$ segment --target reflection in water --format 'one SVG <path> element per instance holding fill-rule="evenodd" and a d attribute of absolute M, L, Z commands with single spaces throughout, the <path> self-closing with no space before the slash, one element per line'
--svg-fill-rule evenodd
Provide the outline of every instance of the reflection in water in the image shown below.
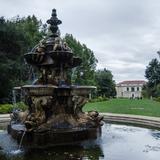
<path fill-rule="evenodd" d="M 8 123 L 3 122 L 5 123 L 0 123 L 0 132 L 3 132 L 1 131 L 6 130 L 6 125 L 7 127 Z"/>
<path fill-rule="evenodd" d="M 55 159 L 62 160 L 60 159 L 64 160 L 62 159 L 70 160 L 77 159 L 81 160 L 85 158 L 96 160 L 98 160 L 100 156 L 101 158 L 102 152 L 102 151 L 99 146 L 94 146 L 90 148 L 87 148 L 75 146 L 69 147 L 70 146 L 67 146 L 63 147 L 58 147 L 46 150 L 40 155 L 39 156 L 38 160 L 43 160 L 45 154 L 45 157 L 48 157 L 47 160 L 51 159 Z M 30 155 L 29 152 L 25 155 L 26 160 L 31 158 L 32 159 L 36 159 L 37 157 L 37 152 L 39 155 L 39 151 L 35 151 L 34 153 L 32 150 L 32 157 L 30 157 L 31 153 Z"/>
<path fill-rule="evenodd" d="M 55 147 L 50 149 L 40 150 L 33 150 L 29 151 L 29 150 L 22 153 L 22 152 L 18 154 L 13 154 L 11 151 L 10 153 L 6 155 L 7 154 L 1 154 L 0 159 L 1 160 L 10 160 L 12 157 L 12 160 L 30 160 L 28 159 L 35 160 L 52 160 L 50 159 L 57 160 L 79 160 L 86 159 L 95 160 L 99 160 L 100 157 L 103 157 L 102 151 L 100 147 L 98 146 L 93 146 L 89 148 L 85 148 L 81 146 L 65 146 L 61 147 Z"/>
<path fill-rule="evenodd" d="M 19 150 L 19 147 L 11 137 L 5 132 L 1 133 L 0 134 L 0 146 L 4 147 L 2 148 L 4 149 L 0 150 L 0 160 L 29 160 L 27 159 L 36 160 L 45 160 L 52 160 L 50 159 L 57 160 L 80 160 L 84 159 L 99 160 L 100 157 L 103 157 L 102 149 L 101 149 L 99 140 L 93 141 L 84 142 L 83 144 L 75 146 L 64 146 L 54 147 L 43 150 L 37 149 L 39 150 L 26 150 L 22 152 L 23 151 Z"/>
<path fill-rule="evenodd" d="M 160 151 L 160 145 L 155 146 L 147 145 L 146 145 L 144 150 L 142 151 L 145 152 L 156 151 Z"/>
<path fill-rule="evenodd" d="M 153 137 L 157 140 L 160 140 L 160 132 L 158 131 L 151 130 L 151 132 L 150 132 Z"/>
<path fill-rule="evenodd" d="M 0 160 L 58 160 L 114 160 L 128 160 L 126 159 L 133 160 L 159 160 L 160 154 L 160 131 L 148 129 L 137 127 L 123 125 L 109 124 L 105 123 L 102 130 L 102 137 L 96 141 L 89 141 L 84 143 L 80 146 L 64 146 L 51 148 L 43 150 L 32 150 L 18 151 L 18 146 L 10 136 L 5 132 L 0 132 Z"/>

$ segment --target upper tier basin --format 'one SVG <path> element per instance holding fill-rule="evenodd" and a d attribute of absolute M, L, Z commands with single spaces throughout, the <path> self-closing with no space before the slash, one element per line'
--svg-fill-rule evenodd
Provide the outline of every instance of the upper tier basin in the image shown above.
<path fill-rule="evenodd" d="M 45 55 L 35 52 L 30 52 L 24 55 L 25 58 L 27 62 L 28 63 L 32 65 L 42 66 L 51 65 L 53 67 L 60 67 L 62 63 L 65 69 L 66 68 L 72 68 L 80 65 L 82 61 L 81 59 L 77 57 L 73 57 L 73 53 L 68 51 L 52 51 L 48 53 L 43 54 Z"/>
<path fill-rule="evenodd" d="M 23 87 L 22 85 L 22 90 L 24 90 L 28 95 L 33 96 L 37 96 L 35 95 L 42 96 L 48 96 L 53 95 L 54 91 L 57 87 L 58 86 L 50 85 L 24 85 Z"/>

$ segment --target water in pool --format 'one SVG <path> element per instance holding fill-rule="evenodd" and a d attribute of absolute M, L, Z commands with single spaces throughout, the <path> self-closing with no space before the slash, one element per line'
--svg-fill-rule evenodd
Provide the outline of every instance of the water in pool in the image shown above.
<path fill-rule="evenodd" d="M 48 149 L 27 151 L 22 149 L 19 151 L 18 146 L 16 143 L 7 133 L 7 132 L 2 129 L 0 131 L 0 160 L 159 160 L 160 154 L 160 131 L 152 129 L 143 128 L 124 125 L 111 124 L 105 123 L 102 129 L 102 137 L 95 141 L 91 141 L 87 142 L 80 146 L 70 146 L 56 147 Z"/>

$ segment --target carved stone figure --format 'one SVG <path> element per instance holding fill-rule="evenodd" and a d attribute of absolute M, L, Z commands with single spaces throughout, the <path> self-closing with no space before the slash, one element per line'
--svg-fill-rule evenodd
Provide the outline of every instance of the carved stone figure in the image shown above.
<path fill-rule="evenodd" d="M 58 37 L 56 38 L 55 39 L 55 43 L 53 49 L 53 51 L 61 51 L 62 49 L 62 43 L 60 38 Z"/>
<path fill-rule="evenodd" d="M 43 61 L 45 53 L 45 49 L 44 46 L 39 46 L 36 50 L 37 55 L 36 60 L 39 64 L 40 63 Z"/>

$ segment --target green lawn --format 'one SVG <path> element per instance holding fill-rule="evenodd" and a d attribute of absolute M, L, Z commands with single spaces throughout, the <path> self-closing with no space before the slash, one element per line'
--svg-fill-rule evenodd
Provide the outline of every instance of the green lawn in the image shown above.
<path fill-rule="evenodd" d="M 107 101 L 91 103 L 86 104 L 84 108 L 84 111 L 96 110 L 100 112 L 116 113 L 127 114 L 141 115 L 150 116 L 160 117 L 160 102 L 157 102 L 152 100 L 144 99 L 140 100 L 126 99 L 112 99 L 108 101 Z"/>

